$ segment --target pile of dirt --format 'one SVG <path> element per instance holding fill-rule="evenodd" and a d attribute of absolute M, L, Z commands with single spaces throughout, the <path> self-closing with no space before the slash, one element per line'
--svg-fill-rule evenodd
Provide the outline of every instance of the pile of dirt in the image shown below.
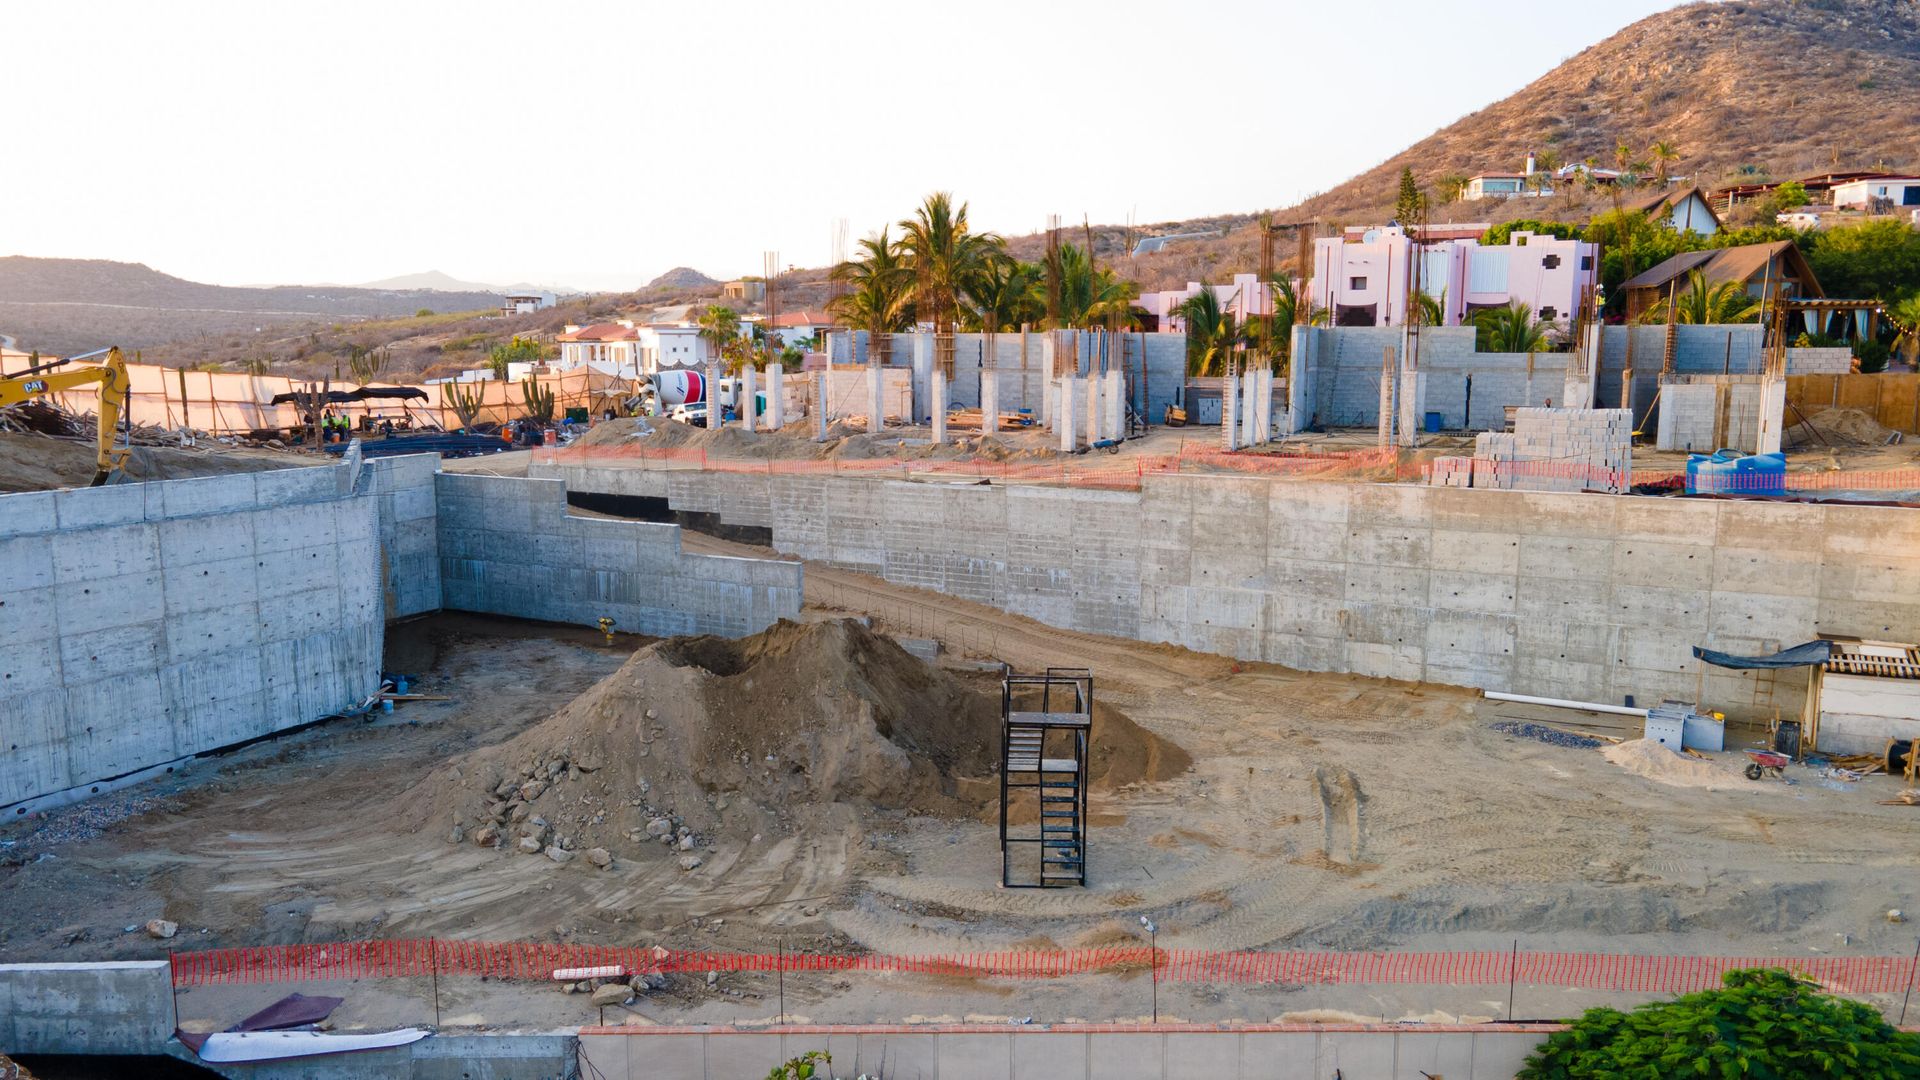
<path fill-rule="evenodd" d="M 673 855 L 688 869 L 711 849 L 757 836 L 771 840 L 826 829 L 849 831 L 875 813 L 889 811 L 963 818 L 987 812 L 997 796 L 998 704 L 854 620 L 783 622 L 749 638 L 687 637 L 666 639 L 640 650 L 617 671 L 552 715 L 505 743 L 462 755 L 404 798 L 401 814 L 420 828 L 451 829 L 450 839 L 570 860 L 577 851 L 598 865 L 613 857 Z M 1096 788 L 1171 776 L 1190 764 L 1186 755 L 1113 710 L 1097 713 L 1092 766 Z"/>
<path fill-rule="evenodd" d="M 1858 409 L 1835 408 L 1822 411 L 1807 418 L 1805 423 L 1789 424 L 1786 433 L 1787 445 L 1794 447 L 1823 444 L 1833 446 L 1864 447 L 1886 445 L 1894 431 L 1881 425 L 1870 415 Z"/>
<path fill-rule="evenodd" d="M 88 486 L 97 472 L 97 449 L 91 437 L 61 438 L 26 432 L 0 432 L 0 494 Z M 166 480 L 325 464 L 319 457 L 265 449 L 224 446 L 214 441 L 204 448 L 135 446 L 124 471 L 127 480 Z"/>
<path fill-rule="evenodd" d="M 1749 788 L 1758 786 L 1743 777 L 1737 770 L 1710 761 L 1689 757 L 1675 752 L 1657 742 L 1645 739 L 1635 739 L 1608 746 L 1602 753 L 1607 760 L 1634 774 L 1669 786 L 1708 789 Z"/>

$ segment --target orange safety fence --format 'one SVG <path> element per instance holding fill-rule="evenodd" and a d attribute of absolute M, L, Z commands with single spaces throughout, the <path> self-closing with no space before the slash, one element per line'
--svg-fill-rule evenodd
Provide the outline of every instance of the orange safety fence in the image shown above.
<path fill-rule="evenodd" d="M 1417 460 L 1392 450 L 1268 454 L 1229 451 L 1186 444 L 1176 453 L 1117 456 L 1091 454 L 1068 460 L 998 461 L 979 459 L 901 458 L 760 459 L 709 455 L 704 448 L 644 446 L 634 445 L 550 447 L 533 452 L 541 464 L 582 467 L 617 466 L 747 475 L 870 477 L 933 476 L 1135 490 L 1145 476 L 1186 473 L 1255 475 L 1309 479 L 1438 482 L 1436 460 Z M 1802 471 L 1770 476 L 1748 472 L 1714 475 L 1705 490 L 1722 493 L 1920 490 L 1920 467 L 1871 470 Z M 1520 490 L 1609 490 L 1625 486 L 1617 472 L 1582 461 L 1481 461 L 1472 465 L 1475 487 Z M 1686 479 L 1684 469 L 1633 469 L 1630 484 L 1681 490 Z"/>
<path fill-rule="evenodd" d="M 172 954 L 172 983 L 179 987 L 356 979 L 471 976 L 507 980 L 550 980 L 559 969 L 617 967 L 627 974 L 654 972 L 862 972 L 993 978 L 1054 978 L 1157 970 L 1159 979 L 1176 982 L 1308 985 L 1362 984 L 1483 985 L 1506 983 L 1621 992 L 1685 992 L 1718 987 L 1725 971 L 1776 966 L 1808 976 L 1830 991 L 1843 994 L 1896 993 L 1909 989 L 1916 973 L 1913 956 L 1784 957 L 1662 956 L 1516 951 L 1436 952 L 1231 952 L 1151 948 L 1146 944 L 1078 949 L 913 955 L 715 952 L 659 948 L 415 939 L 234 948 Z"/>

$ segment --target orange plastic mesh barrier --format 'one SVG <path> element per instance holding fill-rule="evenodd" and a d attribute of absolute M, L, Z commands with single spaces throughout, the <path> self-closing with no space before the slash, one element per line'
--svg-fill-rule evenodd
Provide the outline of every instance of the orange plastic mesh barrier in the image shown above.
<path fill-rule="evenodd" d="M 1508 983 L 1625 992 L 1684 992 L 1718 987 L 1726 970 L 1780 966 L 1817 980 L 1826 989 L 1841 994 L 1896 993 L 1907 989 L 1916 969 L 1911 956 L 1795 957 L 1648 956 L 1541 952 L 1222 952 L 1130 946 L 1061 950 L 892 956 L 872 954 L 726 953 L 629 947 L 426 940 L 422 939 L 221 949 L 172 955 L 172 975 L 176 986 L 441 976 L 477 976 L 498 979 L 549 980 L 556 969 L 617 965 L 627 972 L 877 972 L 1001 978 L 1055 978 L 1102 973 L 1145 972 L 1157 966 L 1160 979 L 1178 982 L 1309 985 L 1352 984 L 1483 985 Z"/>

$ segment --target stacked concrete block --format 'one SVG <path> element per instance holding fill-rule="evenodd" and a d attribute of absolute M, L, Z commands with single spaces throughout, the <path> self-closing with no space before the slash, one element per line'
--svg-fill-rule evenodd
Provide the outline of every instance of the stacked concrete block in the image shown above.
<path fill-rule="evenodd" d="M 1430 464 L 1428 483 L 1433 486 L 1458 487 L 1472 487 L 1474 458 L 1461 456 L 1436 457 Z"/>
<path fill-rule="evenodd" d="M 1237 380 L 1231 376 L 1221 381 L 1221 448 L 1226 451 L 1236 451 L 1241 445 L 1239 425 L 1239 396 L 1237 392 Z"/>
<path fill-rule="evenodd" d="M 578 517 L 566 513 L 566 485 L 560 481 L 443 473 L 438 476 L 441 570 L 445 608 L 592 626 L 602 617 L 614 618 L 618 630 L 659 635 L 702 633 L 742 636 L 799 613 L 801 567 L 798 563 L 693 555 L 682 552 L 678 526 Z M 763 492 L 759 507 L 749 499 L 738 500 L 753 514 L 768 515 Z"/>
<path fill-rule="evenodd" d="M 1526 490 L 1624 492 L 1630 488 L 1632 417 L 1626 410 L 1607 410 L 1524 408 L 1517 410 L 1513 437 L 1516 465 L 1514 486 Z"/>

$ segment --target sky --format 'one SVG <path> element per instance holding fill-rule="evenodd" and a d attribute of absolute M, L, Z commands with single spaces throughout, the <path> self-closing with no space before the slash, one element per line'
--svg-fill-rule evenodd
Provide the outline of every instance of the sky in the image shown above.
<path fill-rule="evenodd" d="M 1017 235 L 1043 228 L 1047 218 L 1140 224 L 1285 206 L 1370 167 L 1426 134 L 1513 92 L 1575 53 L 1673 0 L 1554 6 L 1552 18 L 1518 17 L 1508 2 L 1220 0 L 1198 5 L 1066 0 L 687 2 L 328 0 L 5 3 L 0 4 L 9 105 L 0 134 L 0 254 L 128 260 L 188 279 L 224 284 L 357 283 L 435 268 L 465 280 L 629 290 L 680 264 L 720 278 L 760 273 L 766 250 L 792 266 L 826 265 L 841 219 L 854 239 L 907 215 L 926 192 L 948 189 L 970 204 L 973 227 Z"/>

